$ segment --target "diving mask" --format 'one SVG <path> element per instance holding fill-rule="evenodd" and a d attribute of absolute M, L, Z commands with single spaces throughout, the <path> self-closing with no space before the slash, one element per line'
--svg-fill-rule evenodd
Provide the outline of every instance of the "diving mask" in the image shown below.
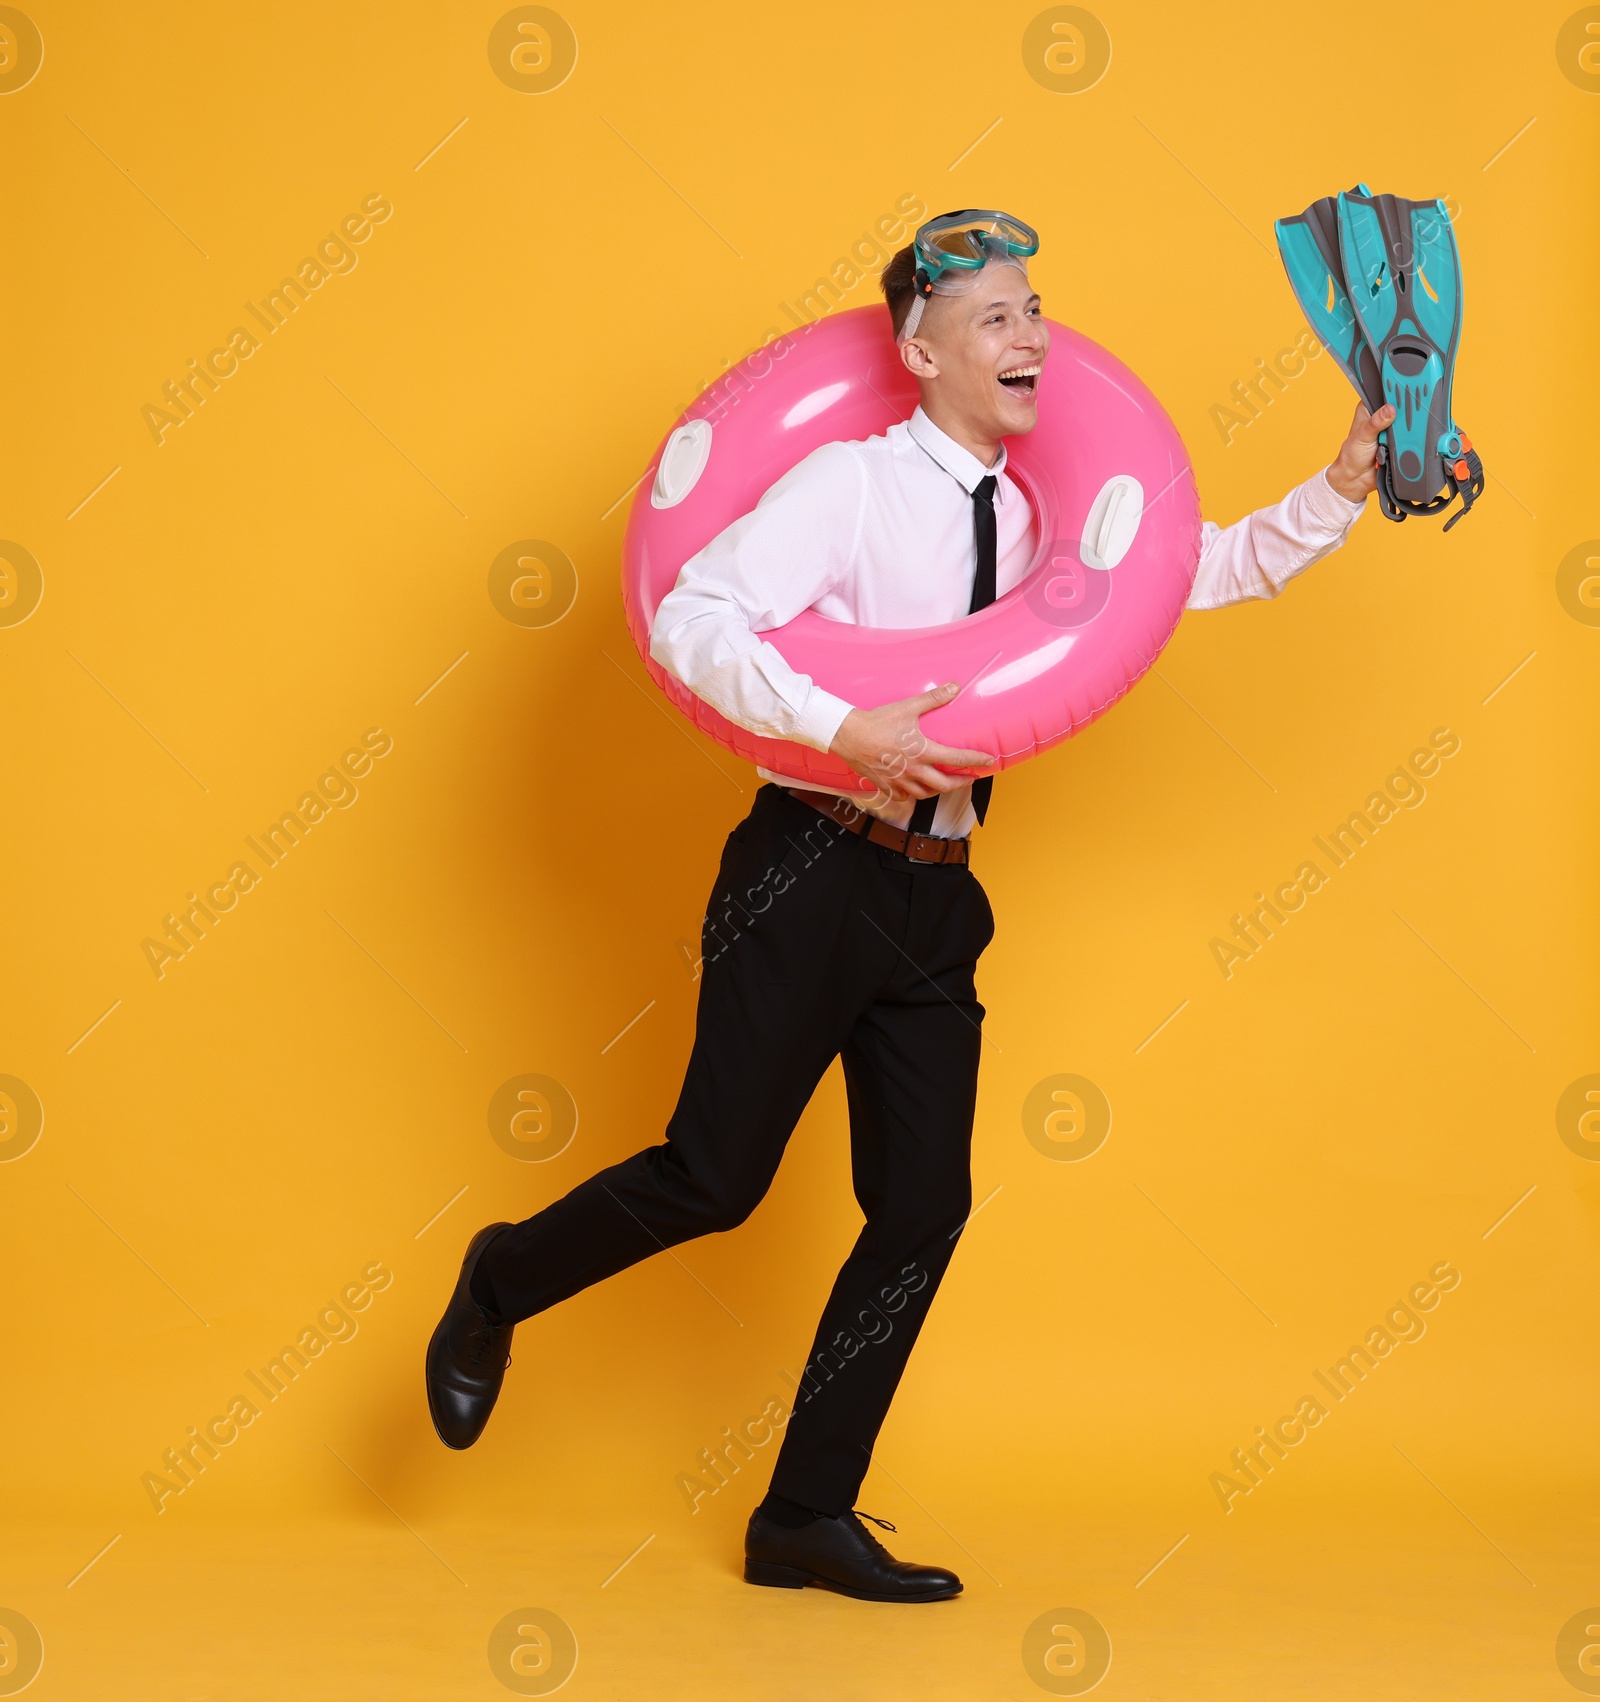
<path fill-rule="evenodd" d="M 927 299 L 933 294 L 966 294 L 976 287 L 979 275 L 986 264 L 1009 264 L 1026 273 L 1026 261 L 1039 251 L 1038 233 L 1019 220 L 997 211 L 966 210 L 944 214 L 920 226 L 914 238 L 916 295 L 896 341 L 903 342 L 916 333 Z"/>

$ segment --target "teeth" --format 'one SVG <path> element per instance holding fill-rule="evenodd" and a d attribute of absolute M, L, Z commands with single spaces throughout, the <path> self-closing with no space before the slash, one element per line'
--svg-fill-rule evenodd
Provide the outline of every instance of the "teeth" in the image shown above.
<path fill-rule="evenodd" d="M 999 375 L 1000 379 L 1028 377 L 1039 375 L 1042 369 L 1042 363 L 1006 371 Z"/>

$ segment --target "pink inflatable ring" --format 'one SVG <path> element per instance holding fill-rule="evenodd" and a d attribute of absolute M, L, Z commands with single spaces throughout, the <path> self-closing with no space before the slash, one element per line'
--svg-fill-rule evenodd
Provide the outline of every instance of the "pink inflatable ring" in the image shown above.
<path fill-rule="evenodd" d="M 903 699 L 952 679 L 965 687 L 952 703 L 922 718 L 928 735 L 948 745 L 992 751 L 1002 769 L 1045 750 L 1092 722 L 1141 678 L 1168 641 L 1184 609 L 1198 563 L 1201 524 L 1192 468 L 1178 432 L 1157 400 L 1129 369 L 1089 338 L 1051 321 L 1052 346 L 1041 382 L 1036 430 L 1008 441 L 1008 471 L 1030 501 L 1038 524 L 1036 553 L 1026 578 L 984 611 L 935 628 L 880 629 L 832 621 L 810 611 L 764 634 L 792 666 L 847 702 L 868 707 Z M 838 314 L 756 351 L 695 400 L 660 447 L 632 505 L 623 551 L 623 594 L 629 630 L 654 681 L 701 730 L 740 756 L 798 780 L 865 791 L 871 788 L 836 757 L 795 743 L 762 737 L 729 722 L 649 658 L 654 614 L 687 560 L 756 503 L 783 474 L 824 443 L 875 436 L 913 412 L 919 395 L 893 344 L 887 309 L 865 308 Z"/>

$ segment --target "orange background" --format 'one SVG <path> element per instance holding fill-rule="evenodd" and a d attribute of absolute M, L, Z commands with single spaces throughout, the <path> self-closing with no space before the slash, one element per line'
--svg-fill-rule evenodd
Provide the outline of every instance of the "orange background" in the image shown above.
<path fill-rule="evenodd" d="M 1596 632 L 1559 564 L 1591 536 L 1597 98 L 1557 62 L 1561 8 L 1397 8 L 1343 25 L 1265 5 L 1105 7 L 1110 69 L 1076 95 L 1030 77 L 1020 46 L 1034 10 L 927 4 L 909 12 L 571 6 L 577 67 L 544 94 L 496 78 L 486 51 L 496 7 L 33 8 L 45 61 L 0 107 L 8 173 L 6 535 L 39 562 L 43 601 L 0 635 L 7 748 L 4 1072 L 38 1094 L 44 1133 L 0 1172 L 6 1324 L 1 1603 L 42 1630 L 41 1696 L 497 1696 L 484 1640 L 520 1604 L 560 1613 L 580 1641 L 571 1695 L 807 1694 L 796 1651 L 834 1651 L 836 1695 L 1036 1695 L 1019 1649 L 1036 1616 L 1072 1603 L 1110 1628 L 1109 1696 L 1567 1695 L 1552 1652 L 1559 1627 L 1595 1595 L 1592 1443 L 1600 1173 L 1557 1132 L 1556 1101 L 1595 1061 Z M 1357 180 L 1453 202 L 1469 292 L 1456 410 L 1491 471 L 1482 506 L 1456 530 L 1366 515 L 1346 548 L 1267 604 L 1188 617 L 1154 674 L 1088 734 L 1002 778 L 974 860 L 996 909 L 971 1224 L 890 1419 L 862 1504 L 900 1523 L 899 1551 L 960 1568 L 967 1598 L 921 1619 L 739 1585 L 739 1536 L 775 1447 L 691 1515 L 675 1478 L 788 1385 L 858 1220 L 849 1192 L 843 1086 L 830 1075 L 750 1224 L 634 1270 L 519 1330 L 506 1395 L 481 1446 L 450 1456 L 427 1424 L 420 1357 L 472 1228 L 529 1212 L 662 1132 L 689 1049 L 695 989 L 686 961 L 724 834 L 751 804 L 754 774 L 666 711 L 626 638 L 617 579 L 627 493 L 682 404 L 758 341 L 896 201 L 1010 207 L 1039 227 L 1045 309 L 1109 346 L 1161 395 L 1192 450 L 1208 519 L 1270 503 L 1337 452 L 1352 397 L 1320 359 L 1227 443 L 1210 412 L 1304 328 L 1272 245 L 1271 220 Z M 1260 1489 L 1224 1515 L 1208 1482 L 1442 1259 L 1462 1283 Z M 1443 727 L 1461 748 L 1263 950 L 1224 979 L 1209 943 Z M 155 1512 L 140 1480 L 376 1260 L 394 1279 L 192 1487 Z M 328 817 L 159 980 L 140 947 L 373 728 L 393 741 Z M 371 196 L 393 205 L 334 275 L 158 447 L 140 413 Z M 521 1073 L 554 1077 L 577 1103 L 577 1135 L 557 1158 L 520 1164 L 490 1137 L 490 1097 Z M 490 563 L 527 538 L 571 559 L 577 598 L 559 623 L 514 625 L 488 596 Z M 1113 1119 L 1092 1157 L 1057 1163 L 1029 1142 L 1024 1102 L 1060 1073 L 1094 1083 Z"/>

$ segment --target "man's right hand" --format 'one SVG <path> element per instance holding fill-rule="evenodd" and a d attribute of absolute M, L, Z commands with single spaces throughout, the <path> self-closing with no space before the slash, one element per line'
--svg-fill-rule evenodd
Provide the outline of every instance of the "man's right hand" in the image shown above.
<path fill-rule="evenodd" d="M 985 774 L 993 769 L 994 757 L 980 751 L 947 747 L 930 740 L 920 729 L 920 716 L 949 703 L 959 694 L 960 686 L 951 682 L 923 694 L 868 710 L 853 708 L 840 726 L 829 750 L 892 801 L 919 800 L 968 785 L 972 769 Z"/>

